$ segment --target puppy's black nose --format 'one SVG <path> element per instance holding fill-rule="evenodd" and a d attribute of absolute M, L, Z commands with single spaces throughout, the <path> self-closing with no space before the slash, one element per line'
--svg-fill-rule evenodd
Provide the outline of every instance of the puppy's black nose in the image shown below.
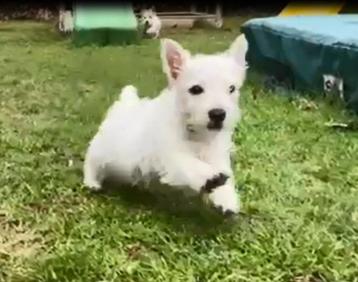
<path fill-rule="evenodd" d="M 225 117 L 226 117 L 226 113 L 223 109 L 217 108 L 210 110 L 208 113 L 210 120 L 217 122 L 221 122 L 224 121 Z"/>

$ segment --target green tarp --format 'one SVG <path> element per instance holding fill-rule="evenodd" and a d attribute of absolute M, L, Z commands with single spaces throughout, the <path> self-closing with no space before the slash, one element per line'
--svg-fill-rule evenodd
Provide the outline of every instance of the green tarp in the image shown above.
<path fill-rule="evenodd" d="M 243 25 L 242 29 L 248 41 L 249 47 L 247 59 L 250 66 L 281 80 L 289 81 L 295 89 L 313 91 L 317 93 L 323 93 L 323 74 L 329 74 L 343 79 L 344 89 L 344 101 L 349 108 L 358 113 L 358 15 L 339 15 L 335 16 L 304 16 L 263 18 L 250 20 Z"/>
<path fill-rule="evenodd" d="M 78 4 L 74 6 L 74 27 L 73 42 L 78 46 L 88 45 L 93 44 L 101 46 L 111 44 L 115 45 L 120 44 L 127 44 L 136 43 L 139 39 L 137 19 L 130 4 L 104 5 L 92 5 Z"/>

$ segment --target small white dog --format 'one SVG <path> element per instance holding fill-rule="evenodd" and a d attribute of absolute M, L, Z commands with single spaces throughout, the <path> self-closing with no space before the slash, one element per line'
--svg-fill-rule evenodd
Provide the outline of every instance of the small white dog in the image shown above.
<path fill-rule="evenodd" d="M 162 24 L 160 18 L 158 17 L 153 9 L 143 9 L 141 12 L 141 23 L 144 25 L 145 29 L 145 34 L 154 38 L 158 38 L 160 34 Z"/>
<path fill-rule="evenodd" d="M 120 99 L 114 103 L 108 111 L 105 119 L 90 144 L 86 156 L 84 166 L 84 185 L 95 190 L 100 189 L 103 181 L 107 176 L 117 176 L 122 181 L 134 184 L 138 179 L 145 180 L 155 174 L 162 183 L 174 186 L 187 186 L 199 193 L 205 193 L 214 206 L 229 214 L 239 212 L 239 200 L 235 188 L 235 183 L 230 160 L 233 130 L 240 118 L 239 103 L 239 90 L 245 80 L 247 67 L 245 57 L 247 49 L 246 38 L 241 34 L 226 52 L 210 55 L 192 55 L 173 40 L 163 39 L 161 43 L 161 53 L 163 68 L 168 78 L 169 85 L 155 99 L 139 98 L 133 85 L 124 87 L 120 95 Z"/>
<path fill-rule="evenodd" d="M 59 12 L 59 30 L 62 32 L 66 33 L 70 33 L 73 31 L 74 27 L 74 21 L 73 17 L 72 12 L 73 11 L 60 9 Z"/>

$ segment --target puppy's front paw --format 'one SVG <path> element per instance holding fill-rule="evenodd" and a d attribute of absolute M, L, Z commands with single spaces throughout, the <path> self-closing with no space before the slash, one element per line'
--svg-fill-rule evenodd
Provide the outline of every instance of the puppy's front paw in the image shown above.
<path fill-rule="evenodd" d="M 95 192 L 100 191 L 102 189 L 102 185 L 98 181 L 94 180 L 85 179 L 84 181 L 84 185 L 89 189 Z"/>
<path fill-rule="evenodd" d="M 220 186 L 224 185 L 229 177 L 226 174 L 220 173 L 217 175 L 216 175 L 210 179 L 207 180 L 205 184 L 201 189 L 202 192 L 207 193 L 212 193 L 214 189 Z"/>
<path fill-rule="evenodd" d="M 208 195 L 209 199 L 212 203 L 219 211 L 225 215 L 231 215 L 239 213 L 240 208 L 238 196 L 233 186 L 228 184 L 225 184 L 215 189 Z"/>

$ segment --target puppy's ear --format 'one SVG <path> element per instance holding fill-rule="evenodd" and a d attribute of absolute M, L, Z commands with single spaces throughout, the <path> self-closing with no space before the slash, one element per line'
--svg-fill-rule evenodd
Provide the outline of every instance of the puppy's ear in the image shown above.
<path fill-rule="evenodd" d="M 244 34 L 239 35 L 236 39 L 231 45 L 228 51 L 227 52 L 236 62 L 238 64 L 241 66 L 247 68 L 246 55 L 248 48 L 248 44 Z"/>
<path fill-rule="evenodd" d="M 177 79 L 181 72 L 183 67 L 187 62 L 190 57 L 189 51 L 185 50 L 180 44 L 173 40 L 169 39 L 161 39 L 161 58 L 163 66 L 163 70 L 167 75 L 170 82 Z"/>

